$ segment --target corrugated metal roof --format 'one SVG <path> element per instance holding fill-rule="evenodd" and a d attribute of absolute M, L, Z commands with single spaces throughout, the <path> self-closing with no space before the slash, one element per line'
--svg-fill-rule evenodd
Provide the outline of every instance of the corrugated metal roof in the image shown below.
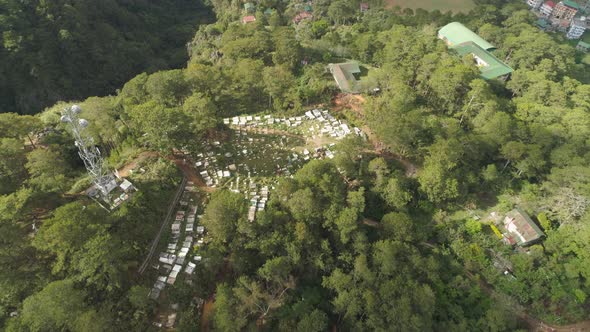
<path fill-rule="evenodd" d="M 514 234 L 514 239 L 519 245 L 524 246 L 530 244 L 544 235 L 544 234 L 540 229 L 530 218 L 526 213 L 519 208 L 515 208 L 515 209 L 507 213 L 506 218 L 504 222 L 508 229 L 510 224 L 515 227 Z"/>
<path fill-rule="evenodd" d="M 441 28 L 438 33 L 440 38 L 446 41 L 449 46 L 454 46 L 466 42 L 473 42 L 485 50 L 491 50 L 495 49 L 495 47 L 459 22 L 452 22 Z"/>
<path fill-rule="evenodd" d="M 360 69 L 358 63 L 353 62 L 349 62 L 349 63 L 329 64 L 329 68 L 335 80 L 339 87 L 343 92 L 350 93 L 357 93 L 357 81 L 353 74 L 360 73 Z"/>
<path fill-rule="evenodd" d="M 478 61 L 478 65 L 481 75 L 484 79 L 491 79 L 506 75 L 512 72 L 513 69 L 498 59 L 492 54 L 475 43 L 470 41 L 471 42 L 465 42 L 452 47 L 460 56 L 463 56 L 470 53 L 482 61 Z"/>
<path fill-rule="evenodd" d="M 579 4 L 573 1 L 569 0 L 564 0 L 563 3 L 565 5 L 569 7 L 573 8 L 577 10 L 581 9 L 580 8 Z"/>

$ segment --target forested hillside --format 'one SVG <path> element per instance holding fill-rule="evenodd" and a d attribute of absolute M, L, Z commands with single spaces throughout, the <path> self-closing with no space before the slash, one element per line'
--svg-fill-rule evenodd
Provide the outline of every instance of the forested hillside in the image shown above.
<path fill-rule="evenodd" d="M 0 112 L 17 112 L 23 114 L 35 114 L 58 101 L 83 98 L 90 96 L 111 94 L 125 82 L 140 72 L 181 67 L 187 60 L 185 44 L 200 24 L 211 22 L 214 14 L 200 1 L 183 0 L 137 1 L 106 0 L 102 1 L 35 1 L 1 0 L 0 5 L 0 29 L 2 36 L 0 51 Z"/>
<path fill-rule="evenodd" d="M 234 2 L 212 1 L 218 23 L 201 25 L 188 44 L 189 59 L 184 68 L 141 73 L 120 86 L 116 95 L 79 100 L 89 131 L 114 170 L 132 162 L 139 164 L 129 177 L 140 192 L 110 215 L 82 194 L 90 184 L 65 125 L 59 121 L 60 111 L 74 102 L 61 101 L 36 116 L 0 113 L 0 265 L 0 322 L 7 331 L 137 331 L 158 330 L 153 324 L 165 305 L 179 304 L 176 330 L 361 331 L 509 331 L 533 329 L 540 320 L 552 327 L 590 320 L 590 100 L 589 69 L 578 52 L 560 35 L 543 32 L 533 25 L 535 18 L 521 2 L 495 6 L 480 4 L 468 14 L 383 9 L 375 2 L 362 14 L 356 1 L 317 1 L 308 9 L 300 2 L 255 3 L 250 12 Z M 315 108 L 325 108 L 364 131 L 367 136 L 346 137 L 334 146 L 335 157 L 309 161 L 291 176 L 277 175 L 266 208 L 252 221 L 247 220 L 248 200 L 227 184 L 200 188 L 205 245 L 190 249 L 202 256 L 191 283 L 177 282 L 159 302 L 147 298 L 160 266 L 143 275 L 137 272 L 181 176 L 172 160 L 186 172 L 200 156 L 214 156 L 209 147 L 233 145 L 230 116 L 293 117 Z M 457 20 L 497 47 L 495 55 L 514 70 L 508 79 L 483 80 L 472 57 L 455 55 L 436 34 L 440 27 Z M 520 208 L 545 235 L 529 246 L 507 245 L 492 220 L 516 208 Z M 340 95 L 327 64 L 356 60 L 362 65 L 360 95 Z M 247 141 L 250 147 L 268 151 L 268 163 L 279 163 L 269 150 L 289 135 L 281 132 L 274 144 L 257 137 Z M 297 23 L 292 20 L 304 10 L 313 14 Z M 249 23 L 239 22 L 248 13 L 257 19 Z M 195 303 L 204 299 L 205 309 Z"/>

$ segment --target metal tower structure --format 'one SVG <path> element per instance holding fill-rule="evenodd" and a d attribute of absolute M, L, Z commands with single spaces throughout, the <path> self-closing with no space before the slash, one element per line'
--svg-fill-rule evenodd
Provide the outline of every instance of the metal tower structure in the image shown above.
<path fill-rule="evenodd" d="M 109 192 L 117 186 L 115 179 L 112 173 L 105 167 L 104 162 L 99 149 L 95 146 L 92 137 L 84 130 L 90 125 L 88 121 L 79 117 L 81 109 L 78 105 L 74 105 L 69 108 L 64 109 L 61 117 L 61 121 L 68 124 L 72 132 L 75 139 L 75 144 L 79 151 L 79 155 L 83 161 L 88 172 L 93 178 L 93 182 L 105 202 L 110 203 Z"/>

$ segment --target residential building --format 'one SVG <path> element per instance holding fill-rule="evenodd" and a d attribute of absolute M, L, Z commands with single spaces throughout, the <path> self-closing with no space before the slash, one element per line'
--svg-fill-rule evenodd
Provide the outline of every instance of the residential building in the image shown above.
<path fill-rule="evenodd" d="M 543 2 L 543 0 L 527 0 L 527 2 L 528 6 L 534 9 L 538 9 L 542 4 Z"/>
<path fill-rule="evenodd" d="M 576 49 L 580 51 L 587 52 L 590 50 L 590 43 L 587 43 L 583 41 L 579 41 L 577 45 L 576 44 Z"/>
<path fill-rule="evenodd" d="M 360 4 L 360 12 L 363 13 L 369 10 L 369 4 L 365 2 L 361 3 Z"/>
<path fill-rule="evenodd" d="M 580 7 L 577 3 L 571 0 L 565 0 L 559 2 L 554 8 L 551 14 L 552 18 L 563 20 L 570 21 L 574 18 Z"/>
<path fill-rule="evenodd" d="M 297 24 L 303 20 L 305 19 L 309 19 L 313 18 L 313 15 L 310 13 L 306 11 L 303 11 L 295 16 L 292 21 L 293 21 L 293 23 Z"/>
<path fill-rule="evenodd" d="M 453 22 L 440 29 L 437 36 L 444 41 L 452 49 L 460 56 L 472 55 L 474 63 L 480 71 L 482 78 L 487 79 L 492 79 L 505 76 L 511 73 L 514 70 L 490 53 L 497 48 L 458 22 Z"/>
<path fill-rule="evenodd" d="M 519 208 L 515 208 L 513 211 L 508 212 L 503 222 L 503 225 L 506 232 L 503 233 L 505 241 L 509 244 L 513 245 L 515 244 L 522 247 L 533 244 L 545 235 L 541 230 L 531 219 L 526 213 Z"/>
<path fill-rule="evenodd" d="M 571 22 L 570 28 L 569 29 L 566 35 L 566 38 L 571 39 L 579 39 L 584 33 L 588 26 L 588 22 L 587 18 L 583 16 L 583 17 L 578 18 L 574 18 Z"/>
<path fill-rule="evenodd" d="M 547 17 L 551 16 L 552 13 L 554 9 L 555 5 L 553 1 L 546 1 L 540 8 L 540 10 L 541 14 Z"/>
<path fill-rule="evenodd" d="M 354 75 L 361 73 L 358 63 L 354 62 L 347 62 L 349 63 L 329 64 L 328 67 L 336 82 L 341 91 L 347 93 L 358 93 L 358 82 Z"/>

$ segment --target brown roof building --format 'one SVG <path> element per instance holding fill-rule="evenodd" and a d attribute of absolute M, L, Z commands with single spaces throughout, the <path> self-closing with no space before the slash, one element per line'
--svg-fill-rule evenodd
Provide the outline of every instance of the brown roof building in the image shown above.
<path fill-rule="evenodd" d="M 503 235 L 506 242 L 512 245 L 526 246 L 532 244 L 545 235 L 541 230 L 531 219 L 526 213 L 519 208 L 515 208 L 513 211 L 508 212 L 503 222 L 504 227 L 506 231 Z"/>
<path fill-rule="evenodd" d="M 242 23 L 245 24 L 253 22 L 257 21 L 256 20 L 255 16 L 250 15 L 248 16 L 244 16 L 242 19 Z"/>

